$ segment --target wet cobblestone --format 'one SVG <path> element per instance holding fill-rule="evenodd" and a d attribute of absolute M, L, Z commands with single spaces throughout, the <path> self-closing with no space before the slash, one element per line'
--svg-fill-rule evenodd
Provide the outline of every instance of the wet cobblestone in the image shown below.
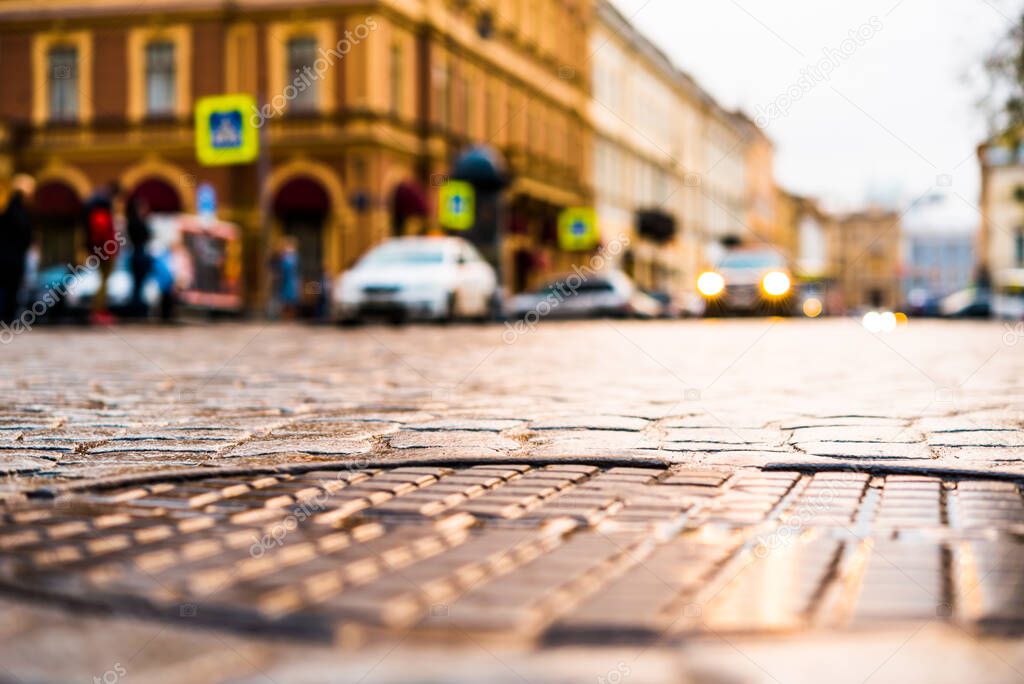
<path fill-rule="evenodd" d="M 38 330 L 2 349 L 5 372 L 0 378 L 0 591 L 15 619 L 0 623 L 5 664 L 25 648 L 34 625 L 48 624 L 68 643 L 84 644 L 81 624 L 142 624 L 127 631 L 172 630 L 174 647 L 203 652 L 190 635 L 208 629 L 243 655 L 238 670 L 290 672 L 293 652 L 317 643 L 386 649 L 397 641 L 519 644 L 533 652 L 614 644 L 647 649 L 708 638 L 831 633 L 871 634 L 905 625 L 943 625 L 977 635 L 1018 635 L 1024 625 L 1024 593 L 1019 580 L 1024 534 L 1024 358 L 995 324 L 916 324 L 879 339 L 851 322 L 742 321 L 713 323 L 598 323 L 544 325 L 512 346 L 502 343 L 500 327 L 338 329 L 234 324 L 170 329 Z M 268 657 L 253 632 L 290 645 Z"/>
<path fill-rule="evenodd" d="M 464 632 L 539 643 L 652 642 L 709 631 L 749 633 L 848 627 L 868 628 L 887 621 L 956 621 L 968 629 L 1019 632 L 1024 626 L 1024 601 L 1018 572 L 1024 559 L 1024 500 L 1018 481 L 836 471 L 737 471 L 620 467 L 562 463 L 538 465 L 491 463 L 469 466 L 405 466 L 367 469 L 296 467 L 289 472 L 156 480 L 108 489 L 98 488 L 7 506 L 0 527 L 0 587 L 9 593 L 167 620 L 187 609 L 198 624 L 331 641 L 347 628 L 381 639 L 389 632 L 454 639 Z"/>

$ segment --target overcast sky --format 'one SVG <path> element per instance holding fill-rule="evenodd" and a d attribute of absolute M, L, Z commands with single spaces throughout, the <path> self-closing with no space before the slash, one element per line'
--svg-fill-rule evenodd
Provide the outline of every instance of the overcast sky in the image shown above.
<path fill-rule="evenodd" d="M 899 196 L 908 202 L 939 183 L 938 176 L 953 176 L 950 190 L 976 204 L 980 179 L 974 149 L 986 132 L 985 117 L 975 104 L 985 90 L 977 65 L 1018 15 L 1024 0 L 614 0 L 626 16 L 727 107 L 741 107 L 770 121 L 765 129 L 777 144 L 776 171 L 780 184 L 793 191 L 820 197 L 837 206 L 854 207 L 870 196 Z M 809 67 L 825 69 L 826 54 L 833 66 L 828 80 L 799 81 Z M 768 108 L 788 91 L 798 96 L 785 113 Z M 852 31 L 860 31 L 860 39 L 844 43 Z M 962 206 L 967 217 L 977 214 L 971 207 Z"/>

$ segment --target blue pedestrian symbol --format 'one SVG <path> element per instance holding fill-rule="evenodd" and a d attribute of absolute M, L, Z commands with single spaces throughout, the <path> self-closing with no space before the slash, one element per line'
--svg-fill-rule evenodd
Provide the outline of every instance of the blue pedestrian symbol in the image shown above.
<path fill-rule="evenodd" d="M 211 144 L 214 149 L 236 149 L 242 147 L 242 132 L 243 128 L 242 113 L 238 111 L 227 111 L 223 112 L 214 112 L 210 114 L 210 121 Z"/>
<path fill-rule="evenodd" d="M 441 187 L 438 206 L 440 223 L 446 228 L 454 230 L 468 230 L 473 227 L 475 220 L 475 192 L 473 186 L 466 182 L 460 181 L 448 181 Z"/>
<path fill-rule="evenodd" d="M 582 220 L 578 219 L 572 223 L 571 227 L 571 231 L 574 236 L 578 237 L 582 237 L 586 235 L 589 229 L 587 224 Z"/>

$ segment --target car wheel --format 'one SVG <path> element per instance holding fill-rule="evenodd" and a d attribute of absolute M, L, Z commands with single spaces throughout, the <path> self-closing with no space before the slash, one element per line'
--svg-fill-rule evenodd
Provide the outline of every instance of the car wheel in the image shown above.
<path fill-rule="evenodd" d="M 456 321 L 459 308 L 459 304 L 456 292 L 452 292 L 448 295 L 445 315 L 441 318 L 444 324 L 450 324 Z"/>
<path fill-rule="evenodd" d="M 488 305 L 487 322 L 495 322 L 505 320 L 504 309 L 501 298 L 497 292 L 493 292 L 489 299 Z"/>

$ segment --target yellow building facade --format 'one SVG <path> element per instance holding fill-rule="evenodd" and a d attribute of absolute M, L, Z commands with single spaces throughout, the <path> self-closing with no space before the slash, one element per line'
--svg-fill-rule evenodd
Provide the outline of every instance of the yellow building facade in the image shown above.
<path fill-rule="evenodd" d="M 838 216 L 830 228 L 828 239 L 828 252 L 831 264 L 830 271 L 835 277 L 834 289 L 835 301 L 831 308 L 837 313 L 853 313 L 868 309 L 895 309 L 901 304 L 902 232 L 901 215 L 896 212 L 873 208 L 864 211 Z"/>
<path fill-rule="evenodd" d="M 752 243 L 774 239 L 777 227 L 773 144 L 745 115 L 727 110 L 643 35 L 607 0 L 598 0 L 591 44 L 594 138 L 594 183 L 598 210 L 605 236 L 629 239 L 622 266 L 643 287 L 685 297 L 694 293 L 700 271 L 713 266 L 725 251 L 723 244 Z"/>
<path fill-rule="evenodd" d="M 686 198 L 694 192 L 687 182 L 683 150 L 695 144 L 684 140 L 685 134 L 697 135 L 693 119 L 684 120 L 679 73 L 667 57 L 632 26 L 610 2 L 599 0 L 591 40 L 593 93 L 592 118 L 594 125 L 594 179 L 596 206 L 606 244 L 615 244 L 621 268 L 645 289 L 677 294 L 695 279 L 696 217 L 686 212 Z"/>
<path fill-rule="evenodd" d="M 265 270 L 261 225 L 269 221 L 274 235 L 291 234 L 298 239 L 307 296 L 318 296 L 320 286 L 385 237 L 436 228 L 436 194 L 461 152 L 474 145 L 488 145 L 505 157 L 512 182 L 506 193 L 508 237 L 502 259 L 513 290 L 583 258 L 558 249 L 555 226 L 561 208 L 591 203 L 589 77 L 585 62 L 592 9 L 589 0 L 415 0 L 351 3 L 233 1 L 199 3 L 168 0 L 158 13 L 128 0 L 8 0 L 0 3 L 0 113 L 10 170 L 30 172 L 40 178 L 42 251 L 57 261 L 71 257 L 77 208 L 99 186 L 116 180 L 127 194 L 144 194 L 157 211 L 194 211 L 196 186 L 207 182 L 217 190 L 220 217 L 244 226 L 247 291 L 255 292 Z M 251 117 L 260 127 L 267 154 L 261 164 L 219 168 L 202 168 L 195 159 L 192 114 L 198 98 L 225 93 L 251 93 L 261 103 Z"/>
<path fill-rule="evenodd" d="M 1010 140 L 997 140 L 981 146 L 978 150 L 982 181 L 980 202 L 981 216 L 978 250 L 978 273 L 1000 293 L 1024 293 L 1024 151 L 1020 144 Z"/>

